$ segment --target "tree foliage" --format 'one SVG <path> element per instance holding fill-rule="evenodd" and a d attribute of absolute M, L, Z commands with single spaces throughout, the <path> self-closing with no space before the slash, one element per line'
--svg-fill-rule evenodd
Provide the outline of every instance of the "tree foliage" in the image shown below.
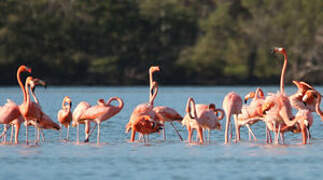
<path fill-rule="evenodd" d="M 15 70 L 21 64 L 26 64 L 34 69 L 35 76 L 41 77 L 53 84 L 113 84 L 117 85 L 134 84 L 141 84 L 147 82 L 147 71 L 150 65 L 161 65 L 161 72 L 158 78 L 162 83 L 175 84 L 223 84 L 246 83 L 269 83 L 278 82 L 282 60 L 282 56 L 274 56 L 269 53 L 271 48 L 275 46 L 281 46 L 287 49 L 289 60 L 287 77 L 289 81 L 293 79 L 318 83 L 322 82 L 323 69 L 323 0 L 288 0 L 284 1 L 276 0 L 203 0 L 199 1 L 191 0 L 142 0 L 138 1 L 128 0 L 91 0 L 87 1 L 75 0 L 0 0 L 0 77 L 2 84 L 15 84 Z"/>

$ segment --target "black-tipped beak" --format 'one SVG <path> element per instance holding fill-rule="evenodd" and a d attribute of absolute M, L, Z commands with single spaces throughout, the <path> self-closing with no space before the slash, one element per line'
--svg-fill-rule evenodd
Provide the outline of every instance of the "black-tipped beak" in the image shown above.
<path fill-rule="evenodd" d="M 267 111 L 265 109 L 262 113 L 263 113 L 265 116 Z"/>
<path fill-rule="evenodd" d="M 89 139 L 87 137 L 84 141 L 84 143 L 88 143 L 89 141 Z"/>
<path fill-rule="evenodd" d="M 306 107 L 307 105 L 307 103 L 303 101 L 303 103 Z"/>
<path fill-rule="evenodd" d="M 70 109 L 72 106 L 72 102 L 70 102 Z"/>
<path fill-rule="evenodd" d="M 245 98 L 244 103 L 247 104 L 247 100 Z"/>

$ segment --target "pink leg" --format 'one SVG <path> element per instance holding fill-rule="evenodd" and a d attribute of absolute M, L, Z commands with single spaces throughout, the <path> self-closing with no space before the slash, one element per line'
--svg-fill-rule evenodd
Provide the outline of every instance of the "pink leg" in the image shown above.
<path fill-rule="evenodd" d="M 98 128 L 97 133 L 97 144 L 100 144 L 100 123 L 97 123 Z"/>

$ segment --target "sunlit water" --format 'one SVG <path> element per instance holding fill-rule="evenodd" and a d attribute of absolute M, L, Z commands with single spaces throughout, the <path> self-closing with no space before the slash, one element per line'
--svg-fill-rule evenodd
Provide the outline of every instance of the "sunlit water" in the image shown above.
<path fill-rule="evenodd" d="M 125 126 L 129 119 L 131 113 L 135 106 L 148 100 L 148 87 L 51 87 L 47 89 L 37 88 L 37 92 L 42 108 L 53 120 L 57 121 L 57 112 L 60 108 L 63 97 L 67 95 L 71 97 L 73 102 L 73 108 L 81 101 L 85 100 L 94 105 L 98 98 L 109 98 L 113 96 L 119 96 L 124 100 L 125 106 L 121 112 L 107 121 L 103 122 L 101 132 L 101 144 L 96 146 L 96 131 L 91 138 L 91 143 L 78 145 L 74 144 L 76 129 L 72 127 L 70 132 L 71 142 L 65 142 L 60 140 L 58 132 L 51 130 L 45 131 L 46 142 L 38 145 L 24 145 L 24 127 L 20 134 L 21 145 L 0 145 L 0 179 L 67 179 L 72 180 L 93 179 L 218 179 L 322 179 L 323 145 L 323 128 L 318 116 L 314 115 L 315 120 L 311 130 L 313 138 L 311 145 L 301 145 L 301 134 L 286 133 L 286 145 L 266 145 L 264 141 L 265 137 L 264 126 L 261 122 L 252 126 L 258 139 L 258 142 L 248 142 L 248 136 L 246 128 L 242 128 L 242 142 L 237 144 L 224 145 L 224 131 L 213 131 L 211 138 L 211 144 L 203 145 L 191 145 L 185 142 L 181 142 L 170 125 L 166 124 L 167 141 L 163 142 L 161 134 L 150 135 L 150 145 L 145 145 L 141 143 L 128 143 L 131 134 L 124 134 Z M 249 90 L 253 90 L 257 87 L 161 87 L 155 105 L 166 105 L 175 109 L 183 116 L 187 98 L 190 96 L 194 97 L 197 103 L 215 103 L 217 107 L 222 107 L 222 100 L 226 93 L 234 91 L 244 96 Z M 7 88 L 0 87 L 0 100 L 3 105 L 8 97 L 20 104 L 22 100 L 22 94 L 18 88 L 14 87 Z M 187 139 L 187 130 L 178 123 L 176 125 L 183 137 Z M 278 87 L 264 87 L 265 93 L 278 91 Z M 296 91 L 296 87 L 287 87 L 286 92 L 290 94 Z M 34 140 L 33 133 L 34 129 L 30 128 L 30 139 Z M 317 88 L 321 93 L 323 88 Z M 65 135 L 66 129 L 61 133 Z"/>

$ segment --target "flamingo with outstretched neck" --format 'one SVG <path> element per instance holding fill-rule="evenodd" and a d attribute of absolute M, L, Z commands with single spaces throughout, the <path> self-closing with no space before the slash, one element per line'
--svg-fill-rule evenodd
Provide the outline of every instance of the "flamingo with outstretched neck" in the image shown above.
<path fill-rule="evenodd" d="M 181 141 L 183 141 L 183 139 L 173 123 L 174 121 L 181 122 L 183 118 L 176 110 L 167 106 L 155 106 L 153 109 L 153 110 L 156 114 L 158 119 L 156 120 L 164 124 L 167 122 L 169 122 L 174 129 Z M 160 70 L 159 66 L 151 66 L 149 70 L 149 74 L 150 90 L 150 98 L 154 97 L 153 96 L 153 83 L 156 81 L 153 81 L 153 73 L 156 72 L 160 71 Z M 166 140 L 166 136 L 165 127 L 164 125 L 163 131 L 163 135 L 164 141 Z"/>

